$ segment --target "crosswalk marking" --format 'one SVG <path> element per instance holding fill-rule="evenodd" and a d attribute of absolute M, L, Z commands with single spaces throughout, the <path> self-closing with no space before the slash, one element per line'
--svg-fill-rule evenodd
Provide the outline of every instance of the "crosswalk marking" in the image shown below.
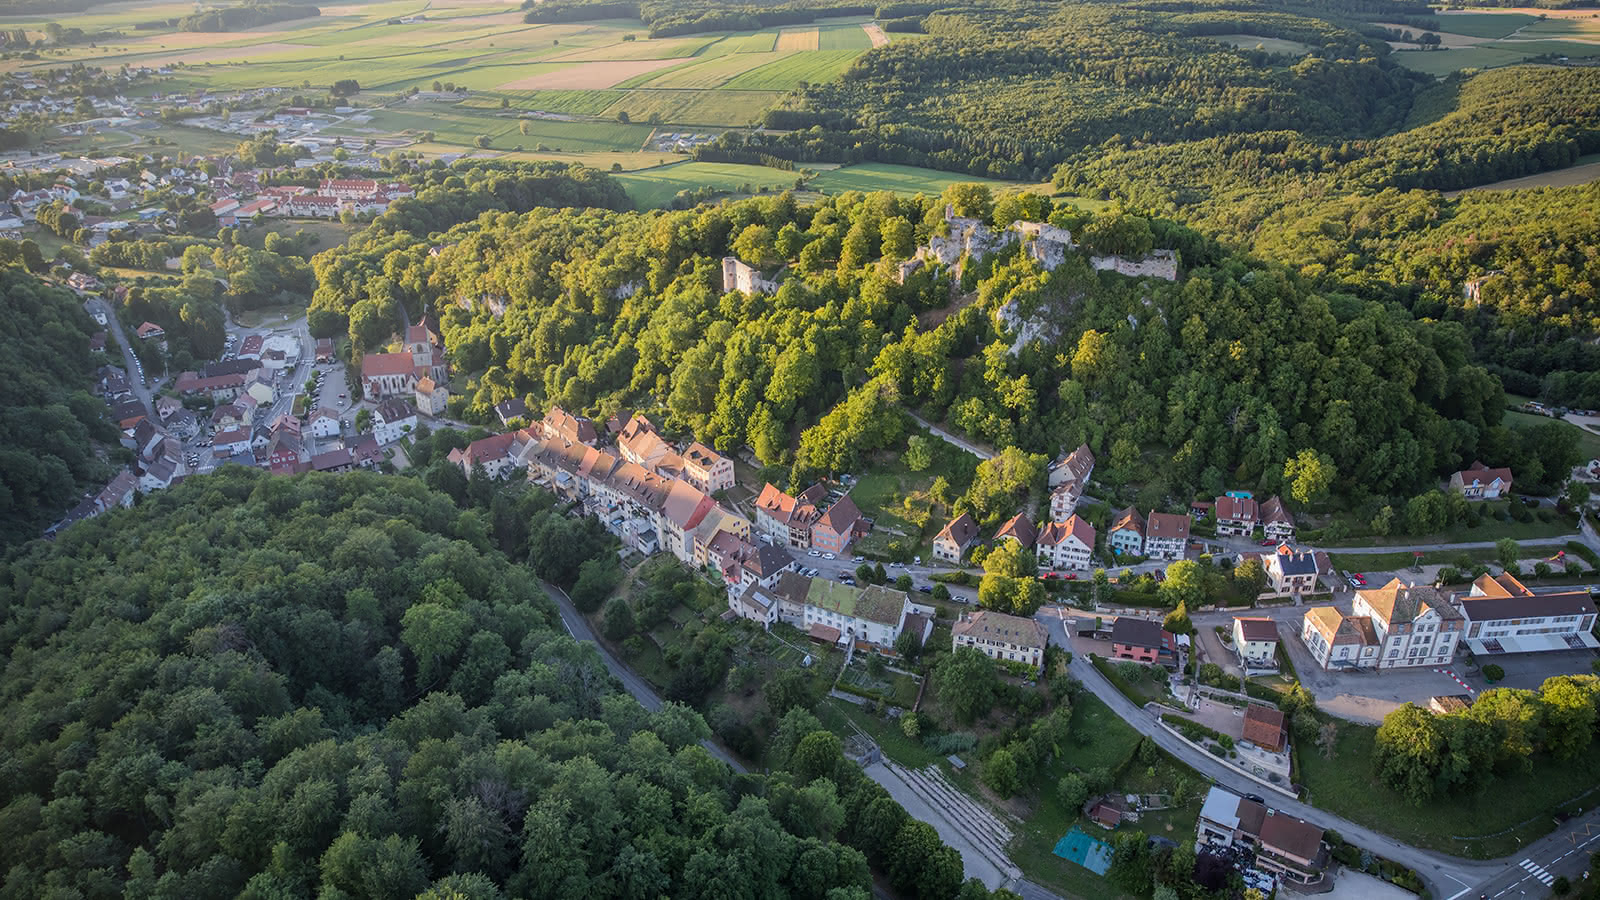
<path fill-rule="evenodd" d="M 1535 863 L 1530 859 L 1525 859 L 1520 863 L 1521 867 L 1527 871 L 1547 887 L 1553 884 L 1554 878 L 1550 873 L 1541 866 Z"/>

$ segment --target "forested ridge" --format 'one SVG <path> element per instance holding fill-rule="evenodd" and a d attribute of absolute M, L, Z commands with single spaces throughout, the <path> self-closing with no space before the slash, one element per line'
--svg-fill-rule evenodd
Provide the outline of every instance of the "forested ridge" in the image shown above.
<path fill-rule="evenodd" d="M 987 191 L 958 186 L 941 199 L 849 194 L 801 207 L 788 194 L 680 212 L 626 213 L 538 210 L 522 215 L 491 213 L 430 239 L 376 229 L 314 259 L 319 285 L 312 313 L 327 324 L 345 321 L 358 346 L 386 340 L 393 318 L 370 318 L 372 303 L 438 309 L 452 364 L 473 379 L 474 392 L 456 402 L 462 414 L 487 422 L 492 405 L 511 396 L 602 414 L 625 408 L 660 408 L 675 426 L 724 451 L 748 444 L 763 463 L 790 466 L 792 483 L 854 470 L 872 451 L 904 442 L 903 406 L 918 409 L 988 444 L 1046 454 L 1089 440 L 1111 480 L 1144 484 L 1154 501 L 1237 483 L 1288 490 L 1287 462 L 1311 453 L 1307 492 L 1409 493 L 1475 456 L 1496 428 L 1505 399 L 1498 383 L 1470 360 L 1468 334 L 1459 324 L 1415 321 L 1401 308 L 1319 290 L 1287 271 L 1234 255 L 1176 223 L 1109 211 L 1094 216 L 1032 194 L 990 199 Z M 1153 247 L 1176 248 L 1187 273 L 1179 284 L 1093 273 L 1081 253 L 1048 274 L 1015 249 L 967 269 L 958 285 L 925 269 L 898 284 L 891 269 L 942 228 L 945 201 L 1001 227 L 1021 218 L 1067 226 L 1091 250 L 1139 256 Z M 772 297 L 722 293 L 720 258 L 730 253 L 787 277 Z M 1049 323 L 1033 340 L 1019 341 L 998 311 Z M 479 301 L 487 296 L 505 302 L 505 318 L 497 318 Z"/>
<path fill-rule="evenodd" d="M 83 490 L 108 478 L 112 468 L 95 456 L 94 441 L 116 442 L 116 429 L 106 421 L 104 403 L 91 393 L 94 370 L 88 346 L 96 327 L 72 292 L 44 284 L 21 268 L 21 255 L 13 255 L 0 270 L 0 380 L 6 387 L 0 406 L 0 510 L 0 550 L 36 536 L 77 502 Z M 17 244 L 7 241 L 0 253 L 17 253 Z"/>
<path fill-rule="evenodd" d="M 875 867 L 914 899 L 989 897 L 980 884 L 962 885 L 960 858 L 840 756 L 839 739 L 800 714 L 784 717 L 768 751 L 773 775 L 736 775 L 697 744 L 711 732 L 697 712 L 674 703 L 650 714 L 618 689 L 595 652 L 569 639 L 534 574 L 502 553 L 541 566 L 545 536 L 569 527 L 540 491 L 509 518 L 462 507 L 415 479 L 364 474 L 281 478 L 228 466 L 74 527 L 53 543 L 34 543 L 0 567 L 0 650 L 7 662 L 0 688 L 0 893 L 7 897 L 276 898 L 722 897 L 749 896 L 866 900 Z M 603 541 L 561 549 L 610 556 Z"/>

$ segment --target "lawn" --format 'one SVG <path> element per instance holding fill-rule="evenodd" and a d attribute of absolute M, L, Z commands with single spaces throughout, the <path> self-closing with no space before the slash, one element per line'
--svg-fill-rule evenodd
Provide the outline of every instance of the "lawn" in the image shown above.
<path fill-rule="evenodd" d="M 953 183 L 983 183 L 995 190 L 1017 187 L 1017 183 L 909 166 L 873 163 L 862 163 L 823 172 L 810 182 L 812 187 L 825 193 L 834 194 L 852 190 L 870 192 L 886 190 L 905 195 L 925 194 L 936 195 Z"/>
<path fill-rule="evenodd" d="M 1067 771 L 1086 771 L 1100 767 L 1113 771 L 1132 755 L 1141 737 L 1093 694 L 1083 693 L 1074 702 L 1071 745 L 1063 751 L 1065 755 L 1040 771 L 1022 794 L 1033 805 L 1006 851 L 1030 879 L 1070 897 L 1130 898 L 1105 879 L 1080 866 L 1055 856 L 1052 851 L 1058 840 L 1077 822 L 1093 836 L 1106 840 L 1110 833 L 1082 819 L 1080 810 L 1063 805 L 1054 786 Z M 1200 801 L 1197 797 L 1183 807 L 1151 815 L 1132 827 L 1182 842 L 1192 835 Z M 1180 774 L 1188 778 L 1197 794 L 1204 785 L 1203 779 L 1163 755 L 1155 781 L 1147 780 L 1145 770 L 1136 761 L 1116 784 L 1119 789 L 1133 791 L 1155 788 L 1170 789 L 1173 778 Z"/>
<path fill-rule="evenodd" d="M 1334 759 L 1327 760 L 1310 748 L 1300 754 L 1301 776 L 1310 803 L 1379 830 L 1406 843 L 1456 855 L 1487 859 L 1514 852 L 1523 844 L 1554 829 L 1552 814 L 1600 782 L 1600 743 L 1592 744 L 1580 758 L 1563 764 L 1541 757 L 1531 773 L 1515 772 L 1494 777 L 1487 773 L 1480 774 L 1478 794 L 1414 805 L 1375 781 L 1372 764 L 1377 728 L 1340 721 Z M 1592 795 L 1576 805 L 1591 807 L 1594 799 Z M 1480 837 L 1511 828 L 1512 832 L 1494 837 Z"/>
<path fill-rule="evenodd" d="M 1526 427 L 1559 422 L 1575 430 L 1578 434 L 1578 449 L 1584 460 L 1600 458 L 1600 435 L 1565 420 L 1507 409 L 1502 418 L 1502 424 L 1513 427 Z"/>
<path fill-rule="evenodd" d="M 747 188 L 778 190 L 794 185 L 794 174 L 761 166 L 725 163 L 695 162 L 682 162 L 660 167 L 615 175 L 630 198 L 641 209 L 666 207 L 680 191 L 696 189 L 708 185 L 733 193 L 745 193 Z"/>
<path fill-rule="evenodd" d="M 886 670 L 880 675 L 874 676 L 869 672 L 867 664 L 858 659 L 844 669 L 840 681 L 857 691 L 869 693 L 882 698 L 888 703 L 909 710 L 915 703 L 919 690 L 919 681 L 914 677 L 900 673 Z"/>
<path fill-rule="evenodd" d="M 727 82 L 724 87 L 731 90 L 792 90 L 803 84 L 817 84 L 830 82 L 839 77 L 860 54 L 859 50 L 818 50 L 794 53 L 784 58 L 743 74 Z"/>
<path fill-rule="evenodd" d="M 1443 532 L 1427 535 L 1356 536 L 1340 540 L 1323 540 L 1316 542 L 1321 546 L 1332 548 L 1345 547 L 1376 547 L 1388 545 L 1407 546 L 1425 544 L 1493 542 L 1508 537 L 1518 541 L 1534 539 L 1558 537 L 1579 531 L 1575 518 L 1556 514 L 1551 522 L 1545 522 L 1535 518 L 1527 522 L 1503 521 L 1490 517 L 1493 512 L 1506 510 L 1507 503 L 1486 502 L 1476 505 L 1485 517 L 1477 528 L 1472 528 L 1463 523 L 1455 523 Z M 1450 556 L 1451 552 L 1444 552 L 1441 556 Z M 1542 508 L 1539 512 L 1552 512 Z"/>
<path fill-rule="evenodd" d="M 1503 49 L 1506 45 L 1492 45 L 1456 49 L 1428 51 L 1397 51 L 1390 54 L 1390 59 L 1412 70 L 1441 77 L 1455 71 L 1467 68 L 1489 68 L 1516 64 L 1532 54 Z"/>
<path fill-rule="evenodd" d="M 888 758 L 906 767 L 919 769 L 932 765 L 939 765 L 949 771 L 948 762 L 930 751 L 918 740 L 906 737 L 897 721 L 881 719 L 856 704 L 835 698 L 827 698 L 813 711 L 828 729 L 845 738 L 855 735 L 857 728 L 866 733 L 878 744 Z"/>
<path fill-rule="evenodd" d="M 241 242 L 258 249 L 262 247 L 267 234 L 275 232 L 290 236 L 302 230 L 316 237 L 316 241 L 312 246 L 315 252 L 343 245 L 363 226 L 347 225 L 335 220 L 270 218 L 265 220 L 263 225 L 244 230 Z"/>

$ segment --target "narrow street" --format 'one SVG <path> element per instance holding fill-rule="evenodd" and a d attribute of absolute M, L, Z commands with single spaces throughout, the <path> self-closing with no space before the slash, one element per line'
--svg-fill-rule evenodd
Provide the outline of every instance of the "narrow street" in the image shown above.
<path fill-rule="evenodd" d="M 132 391 L 143 405 L 147 415 L 154 415 L 152 393 L 143 376 L 132 351 L 132 345 L 114 311 L 106 301 L 98 297 L 89 297 L 85 304 L 93 311 L 104 315 L 107 321 L 106 326 L 118 343 L 123 355 L 125 371 Z"/>

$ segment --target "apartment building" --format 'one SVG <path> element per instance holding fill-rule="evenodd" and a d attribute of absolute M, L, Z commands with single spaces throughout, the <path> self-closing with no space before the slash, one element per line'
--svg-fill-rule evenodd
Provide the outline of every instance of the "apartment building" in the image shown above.
<path fill-rule="evenodd" d="M 1261 559 L 1273 591 L 1280 594 L 1295 594 L 1308 593 L 1315 590 L 1318 576 L 1318 568 L 1314 555 L 1307 551 L 1295 551 L 1286 544 L 1281 544 L 1271 553 L 1262 555 Z"/>
<path fill-rule="evenodd" d="M 1213 509 L 1215 514 L 1216 532 L 1217 536 L 1236 535 L 1248 536 L 1252 534 L 1260 518 L 1259 504 L 1252 497 L 1230 494 L 1216 497 Z"/>
<path fill-rule="evenodd" d="M 1239 616 L 1233 618 L 1232 631 L 1235 652 L 1243 668 L 1252 673 L 1264 671 L 1276 671 L 1278 667 L 1277 652 L 1279 641 L 1277 625 L 1271 618 L 1256 616 L 1247 617 Z"/>
<path fill-rule="evenodd" d="M 1321 667 L 1326 670 L 1341 670 L 1376 667 L 1380 643 L 1370 620 L 1360 616 L 1346 616 L 1331 605 L 1308 608 L 1301 619 L 1301 639 Z"/>
<path fill-rule="evenodd" d="M 1113 554 L 1143 556 L 1144 551 L 1146 524 L 1144 518 L 1131 506 L 1119 513 L 1108 534 L 1108 546 Z"/>

